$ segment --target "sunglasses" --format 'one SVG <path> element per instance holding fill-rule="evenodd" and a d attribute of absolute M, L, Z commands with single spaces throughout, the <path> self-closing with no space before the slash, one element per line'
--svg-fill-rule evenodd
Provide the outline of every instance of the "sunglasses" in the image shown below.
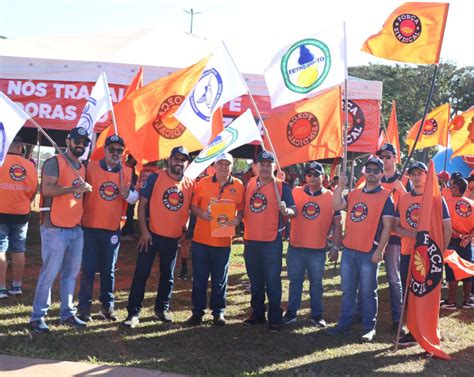
<path fill-rule="evenodd" d="M 85 147 L 89 146 L 90 143 L 91 142 L 85 139 L 77 138 L 76 138 L 72 139 L 72 140 L 75 145 L 83 145 Z"/>
<path fill-rule="evenodd" d="M 124 151 L 124 149 L 122 148 L 118 148 L 110 147 L 106 149 L 112 154 L 119 154 L 121 155 Z"/>
<path fill-rule="evenodd" d="M 366 167 L 365 170 L 366 173 L 371 174 L 371 173 L 375 174 L 379 174 L 383 171 L 380 169 L 376 168 L 372 168 Z"/>
<path fill-rule="evenodd" d="M 392 157 L 392 155 L 379 155 L 379 158 L 383 160 L 385 159 L 386 160 L 390 160 Z"/>
<path fill-rule="evenodd" d="M 175 162 L 179 162 L 183 163 L 188 161 L 189 160 L 185 158 L 173 157 L 173 159 Z"/>

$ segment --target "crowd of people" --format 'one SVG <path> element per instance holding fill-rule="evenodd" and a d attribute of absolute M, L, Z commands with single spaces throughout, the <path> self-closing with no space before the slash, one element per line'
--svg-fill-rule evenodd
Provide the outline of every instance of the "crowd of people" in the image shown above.
<path fill-rule="evenodd" d="M 225 326 L 226 294 L 233 232 L 216 235 L 215 225 L 231 230 L 243 224 L 245 266 L 250 283 L 250 316 L 243 322 L 250 326 L 268 324 L 269 331 L 276 332 L 298 320 L 304 281 L 308 277 L 312 323 L 331 336 L 348 335 L 355 323 L 361 322 L 363 330 L 362 341 L 371 342 L 376 335 L 378 304 L 378 278 L 380 263 L 384 261 L 389 285 L 391 314 L 394 332 L 398 329 L 402 320 L 402 302 L 409 270 L 410 257 L 414 251 L 418 216 L 428 170 L 424 162 L 414 161 L 404 176 L 396 167 L 396 149 L 390 144 L 384 144 L 376 154 L 365 162 L 361 186 L 347 193 L 348 178 L 342 176 L 334 183 L 328 181 L 322 165 L 316 161 L 304 163 L 304 182 L 294 187 L 289 186 L 280 174 L 275 175 L 275 156 L 264 150 L 256 156 L 253 167 L 254 176 L 244 182 L 232 175 L 234 159 L 229 153 L 219 154 L 213 165 L 213 173 L 194 182 L 182 174 L 192 159 L 183 146 L 172 148 L 166 167 L 158 171 L 149 171 L 141 181 L 134 178 L 133 165 L 121 163 L 125 147 L 123 139 L 116 135 L 106 138 L 103 160 L 84 163 L 79 160 L 91 142 L 85 129 L 78 127 L 70 131 L 66 140 L 67 150 L 44 162 L 41 177 L 40 221 L 42 266 L 38 277 L 29 325 L 33 332 L 46 333 L 50 332 L 46 319 L 51 302 L 51 288 L 60 274 L 60 323 L 83 329 L 91 319 L 95 275 L 99 273 L 100 287 L 101 319 L 117 322 L 114 293 L 115 271 L 121 236 L 131 237 L 133 206 L 138 202 L 139 235 L 135 268 L 128 299 L 127 316 L 121 324 L 132 329 L 139 324 L 146 286 L 155 258 L 159 255 L 159 281 L 154 308 L 155 317 L 164 323 L 173 321 L 170 309 L 179 242 L 183 251 L 190 249 L 192 268 L 192 311 L 185 325 L 199 327 L 209 306 L 215 326 Z M 34 165 L 22 156 L 22 141 L 15 138 L 0 172 L 0 298 L 21 294 L 30 204 L 37 191 L 37 175 Z M 473 256 L 471 244 L 474 237 L 474 178 L 442 172 L 438 177 L 443 191 L 443 234 L 445 243 L 465 260 L 472 261 Z M 342 297 L 339 319 L 334 327 L 328 328 L 324 317 L 323 294 L 323 277 L 326 260 L 337 261 L 342 250 L 340 265 Z M 283 234 L 285 227 L 289 245 L 286 256 L 289 284 L 287 311 L 282 310 L 282 282 Z M 457 282 L 451 269 L 447 266 L 448 296 L 440 305 L 442 309 L 457 310 Z M 472 278 L 464 279 L 462 308 L 473 309 Z M 7 251 L 11 253 L 13 270 L 11 287 L 6 285 Z M 187 276 L 187 252 L 182 257 L 181 276 Z M 408 345 L 415 340 L 406 332 L 399 343 Z M 216 217 L 215 210 L 222 203 L 226 204 L 227 212 Z M 79 288 L 77 308 L 74 303 L 74 293 L 79 275 Z M 129 213 L 127 233 L 120 233 Z M 209 303 L 207 298 L 209 276 L 211 281 Z"/>

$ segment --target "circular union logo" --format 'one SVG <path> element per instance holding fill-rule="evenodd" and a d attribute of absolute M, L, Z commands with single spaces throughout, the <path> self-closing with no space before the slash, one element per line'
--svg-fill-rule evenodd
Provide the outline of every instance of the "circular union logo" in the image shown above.
<path fill-rule="evenodd" d="M 167 139 L 175 139 L 179 137 L 184 133 L 186 129 L 173 115 L 177 108 L 181 105 L 185 98 L 184 96 L 180 95 L 174 95 L 169 97 L 164 101 L 160 105 L 157 116 L 153 122 L 153 128 L 157 131 L 159 135 Z"/>
<path fill-rule="evenodd" d="M 365 220 L 368 214 L 368 208 L 366 204 L 362 202 L 357 202 L 354 206 L 351 211 L 351 220 L 354 222 L 361 222 Z"/>
<path fill-rule="evenodd" d="M 83 181 L 81 179 L 77 178 L 72 182 L 72 187 L 77 187 L 81 185 Z M 77 199 L 81 199 L 83 196 L 83 194 L 73 193 L 73 197 Z"/>
<path fill-rule="evenodd" d="M 303 206 L 302 211 L 303 217 L 309 220 L 314 220 L 319 217 L 320 213 L 320 206 L 315 202 L 308 202 Z"/>
<path fill-rule="evenodd" d="M 297 42 L 291 46 L 282 58 L 280 67 L 284 83 L 288 89 L 294 92 L 304 94 L 311 92 L 322 84 L 328 76 L 331 66 L 331 57 L 330 50 L 326 44 L 316 39 L 304 39 Z"/>
<path fill-rule="evenodd" d="M 456 202 L 455 206 L 455 210 L 457 214 L 461 217 L 465 218 L 469 217 L 472 213 L 472 208 L 469 202 L 468 202 L 464 200 L 460 200 Z"/>
<path fill-rule="evenodd" d="M 166 190 L 165 191 L 162 198 L 163 205 L 169 210 L 175 212 L 173 211 L 177 211 L 183 206 L 184 202 L 184 196 L 182 192 L 182 191 L 175 187 L 171 187 Z"/>
<path fill-rule="evenodd" d="M 395 36 L 400 42 L 405 44 L 409 44 L 417 40 L 421 34 L 422 30 L 421 20 L 416 15 L 410 14 L 402 14 L 395 19 L 393 23 L 393 31 Z"/>
<path fill-rule="evenodd" d="M 250 200 L 250 210 L 254 213 L 260 213 L 264 211 L 267 207 L 267 200 L 266 196 L 259 192 L 255 192 L 252 196 Z"/>
<path fill-rule="evenodd" d="M 319 122 L 316 116 L 309 112 L 301 112 L 303 113 L 298 113 L 292 116 L 288 123 L 287 128 L 287 136 L 288 140 L 293 146 L 297 147 L 301 147 L 305 146 L 310 143 L 318 136 L 320 127 Z"/>
<path fill-rule="evenodd" d="M 224 226 L 227 222 L 229 219 L 227 215 L 223 214 L 221 215 L 219 215 L 217 219 L 217 224 L 220 226 Z"/>
<path fill-rule="evenodd" d="M 11 179 L 12 179 L 17 182 L 22 181 L 26 178 L 26 170 L 23 166 L 16 164 L 15 164 L 11 166 L 9 172 Z"/>
<path fill-rule="evenodd" d="M 438 125 L 436 120 L 434 119 L 429 119 L 425 121 L 423 129 L 423 133 L 425 136 L 429 136 L 435 134 L 438 128 Z"/>
<path fill-rule="evenodd" d="M 421 206 L 420 203 L 413 203 L 407 208 L 406 215 L 406 220 L 409 225 L 413 228 L 417 228 L 420 211 Z"/>
<path fill-rule="evenodd" d="M 115 200 L 119 192 L 118 186 L 113 182 L 112 181 L 109 181 L 102 183 L 99 189 L 99 195 L 103 200 L 107 201 L 111 201 Z"/>
<path fill-rule="evenodd" d="M 216 105 L 222 94 L 223 88 L 223 82 L 220 73 L 214 68 L 204 71 L 189 98 L 189 102 L 193 110 L 199 117 L 205 121 L 209 121 L 212 113 Z"/>
<path fill-rule="evenodd" d="M 230 126 L 225 128 L 223 132 L 218 136 L 206 147 L 199 153 L 195 160 L 196 163 L 201 163 L 209 160 L 215 157 L 221 153 L 225 149 L 230 145 L 236 141 L 238 137 L 238 131 Z"/>
<path fill-rule="evenodd" d="M 365 125 L 365 118 L 364 114 L 362 110 L 354 101 L 348 100 L 348 108 L 349 120 L 348 118 L 349 128 L 347 134 L 347 141 L 348 145 L 350 145 L 357 141 L 363 133 Z"/>
<path fill-rule="evenodd" d="M 441 251 L 429 236 L 428 232 L 424 232 L 420 235 L 419 233 L 417 237 L 423 237 L 423 243 L 415 248 L 412 272 L 412 277 L 409 286 L 412 293 L 416 296 L 421 297 L 431 292 L 441 282 L 443 267 L 443 259 Z"/>

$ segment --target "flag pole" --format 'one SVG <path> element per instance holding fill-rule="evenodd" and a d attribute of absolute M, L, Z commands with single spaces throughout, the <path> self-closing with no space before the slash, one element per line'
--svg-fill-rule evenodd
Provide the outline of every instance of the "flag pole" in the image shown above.
<path fill-rule="evenodd" d="M 444 165 L 443 170 L 446 171 L 447 162 L 448 154 L 448 145 L 449 135 L 449 126 L 447 130 L 446 141 L 446 148 L 445 152 Z"/>
<path fill-rule="evenodd" d="M 345 119 L 343 129 L 343 158 L 342 175 L 346 176 L 348 153 L 347 137 L 348 133 L 348 79 L 347 56 L 346 28 L 346 24 L 344 21 L 343 25 L 344 33 L 344 73 L 345 77 L 344 84 L 344 99 L 345 109 L 344 107 L 345 115 Z"/>

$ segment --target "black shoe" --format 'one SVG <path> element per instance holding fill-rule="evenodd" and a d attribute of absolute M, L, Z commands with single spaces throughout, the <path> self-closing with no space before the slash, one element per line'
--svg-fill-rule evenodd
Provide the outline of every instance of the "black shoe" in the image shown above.
<path fill-rule="evenodd" d="M 224 326 L 226 323 L 225 319 L 223 314 L 221 313 L 222 314 L 212 316 L 214 317 L 212 321 L 214 325 L 220 326 Z"/>
<path fill-rule="evenodd" d="M 269 332 L 273 333 L 277 333 L 281 332 L 281 325 L 273 324 L 269 324 Z"/>
<path fill-rule="evenodd" d="M 202 322 L 202 316 L 200 316 L 196 314 L 192 314 L 192 316 L 186 321 L 186 325 L 189 326 L 199 326 Z"/>
<path fill-rule="evenodd" d="M 77 316 L 73 315 L 64 320 L 60 320 L 60 324 L 65 325 L 76 328 L 77 329 L 82 329 L 86 328 L 86 323 L 83 321 L 77 318 Z"/>
<path fill-rule="evenodd" d="M 117 317 L 115 312 L 113 308 L 109 308 L 109 309 L 102 307 L 101 311 L 99 312 L 99 316 L 102 320 L 113 321 L 117 321 L 118 318 Z"/>
<path fill-rule="evenodd" d="M 244 319 L 244 324 L 252 326 L 253 325 L 265 324 L 266 322 L 266 318 L 256 317 L 252 314 L 250 317 L 245 320 Z"/>
<path fill-rule="evenodd" d="M 39 320 L 31 321 L 29 324 L 31 330 L 36 333 L 48 333 L 51 331 L 50 330 L 47 325 L 43 319 Z"/>
<path fill-rule="evenodd" d="M 135 328 L 139 323 L 139 319 L 138 315 L 128 315 L 128 316 L 122 323 L 123 326 L 126 327 L 131 328 Z"/>
<path fill-rule="evenodd" d="M 77 318 L 78 318 L 82 321 L 87 323 L 93 321 L 93 317 L 92 319 L 90 312 L 80 312 L 77 314 Z"/>
<path fill-rule="evenodd" d="M 155 310 L 154 314 L 157 319 L 163 322 L 168 323 L 172 322 L 172 318 L 169 311 L 167 310 Z"/>
<path fill-rule="evenodd" d="M 401 346 L 412 346 L 417 345 L 417 342 L 411 333 L 407 333 L 406 335 L 400 338 L 398 344 Z"/>
<path fill-rule="evenodd" d="M 282 323 L 286 325 L 288 325 L 297 322 L 297 318 L 296 314 L 290 311 L 287 311 L 283 317 L 282 319 Z"/>

